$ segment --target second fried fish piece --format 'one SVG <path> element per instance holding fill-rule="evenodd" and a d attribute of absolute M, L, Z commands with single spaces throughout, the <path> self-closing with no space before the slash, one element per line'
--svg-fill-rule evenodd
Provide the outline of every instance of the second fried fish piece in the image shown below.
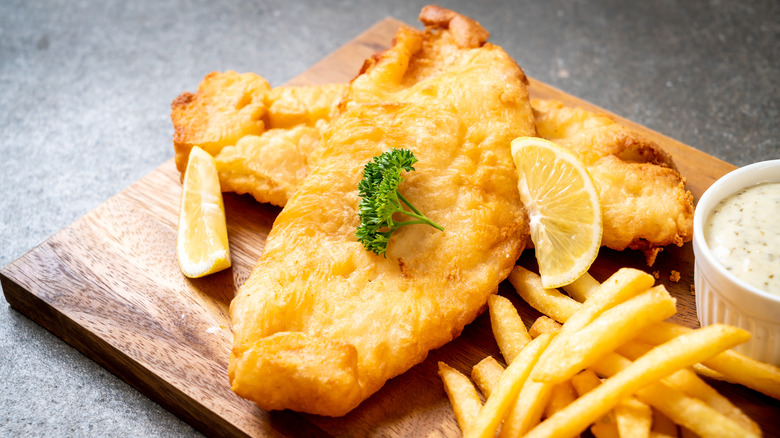
<path fill-rule="evenodd" d="M 602 244 L 614 250 L 634 249 L 643 251 L 648 265 L 652 266 L 658 253 L 667 245 L 681 246 L 692 239 L 694 206 L 692 194 L 685 187 L 685 180 L 677 171 L 671 157 L 655 143 L 624 127 L 608 116 L 581 108 L 569 107 L 558 101 L 533 99 L 532 104 L 534 109 L 536 125 L 539 135 L 571 150 L 584 162 L 598 189 L 601 200 L 604 226 Z"/>

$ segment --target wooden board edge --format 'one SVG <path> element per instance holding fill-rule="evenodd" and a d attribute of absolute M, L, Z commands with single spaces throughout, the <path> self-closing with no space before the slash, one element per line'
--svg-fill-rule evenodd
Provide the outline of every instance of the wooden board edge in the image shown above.
<path fill-rule="evenodd" d="M 0 272 L 0 283 L 6 300 L 11 307 L 71 346 L 173 414 L 204 434 L 218 436 L 251 436 L 244 431 L 224 419 L 155 374 L 143 372 L 144 367 L 120 350 L 112 346 L 40 298 L 34 293 L 26 289 L 14 276 L 13 263 Z M 189 400 L 186 404 L 181 400 Z"/>
<path fill-rule="evenodd" d="M 197 430 L 209 436 L 228 437 L 254 437 L 259 430 L 254 427 L 259 424 L 265 424 L 264 435 L 277 436 L 297 436 L 330 437 L 328 433 L 296 412 L 281 411 L 271 413 L 268 421 L 260 423 L 254 420 L 234 422 L 236 418 L 218 413 L 205 404 L 198 398 L 183 391 L 156 372 L 113 345 L 44 299 L 36 284 L 24 274 L 23 264 L 30 259 L 44 258 L 58 265 L 68 265 L 57 254 L 50 243 L 57 241 L 60 235 L 66 234 L 75 228 L 83 228 L 89 231 L 89 227 L 85 225 L 102 205 L 112 201 L 129 202 L 130 192 L 144 179 L 165 171 L 164 166 L 173 166 L 173 157 L 156 169 L 59 231 L 0 270 L 0 287 L 9 306 L 34 322 L 131 386 Z"/>

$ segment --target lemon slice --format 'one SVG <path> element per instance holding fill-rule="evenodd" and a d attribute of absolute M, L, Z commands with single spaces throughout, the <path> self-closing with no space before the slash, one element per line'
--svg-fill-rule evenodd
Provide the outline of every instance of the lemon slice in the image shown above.
<path fill-rule="evenodd" d="M 511 150 L 519 175 L 518 186 L 522 200 L 530 218 L 530 235 L 534 245 L 543 287 L 555 288 L 570 284 L 587 271 L 597 256 L 600 247 L 603 228 L 600 200 L 596 187 L 584 164 L 571 152 L 545 139 L 534 137 L 520 137 L 512 141 Z"/>
<path fill-rule="evenodd" d="M 187 277 L 196 278 L 220 271 L 231 266 L 224 206 L 215 161 L 212 156 L 199 147 L 194 147 L 190 153 L 184 179 L 177 238 L 177 253 L 180 269 Z"/>

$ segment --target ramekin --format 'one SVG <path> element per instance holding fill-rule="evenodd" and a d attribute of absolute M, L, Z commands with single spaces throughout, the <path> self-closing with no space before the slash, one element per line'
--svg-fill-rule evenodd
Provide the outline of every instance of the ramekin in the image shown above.
<path fill-rule="evenodd" d="M 704 224 L 713 208 L 723 199 L 742 189 L 763 182 L 780 182 L 780 159 L 756 163 L 734 170 L 718 180 L 702 195 L 695 210 L 694 221 L 693 247 L 695 259 L 694 278 L 697 314 L 702 326 L 718 323 L 722 323 L 743 328 L 753 335 L 748 342 L 735 348 L 736 351 L 761 361 L 780 366 L 780 297 L 761 290 L 741 280 L 726 270 L 714 256 L 708 246 L 704 236 Z"/>

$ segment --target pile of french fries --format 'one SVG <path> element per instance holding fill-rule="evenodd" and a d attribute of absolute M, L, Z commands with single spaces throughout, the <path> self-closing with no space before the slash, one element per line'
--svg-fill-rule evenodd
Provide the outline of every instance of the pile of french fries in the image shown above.
<path fill-rule="evenodd" d="M 537 274 L 517 266 L 508 278 L 521 297 L 543 315 L 528 330 L 510 300 L 499 295 L 492 296 L 488 303 L 492 330 L 507 368 L 490 355 L 473 367 L 470 378 L 444 363 L 439 362 L 439 372 L 459 426 L 465 437 L 561 437 L 577 436 L 588 429 L 597 437 L 653 437 L 686 436 L 717 437 L 762 437 L 760 426 L 696 374 L 741 384 L 780 400 L 780 368 L 756 361 L 730 350 L 750 338 L 750 334 L 739 328 L 723 325 L 713 325 L 695 330 L 663 321 L 675 313 L 675 300 L 662 285 L 654 286 L 654 278 L 641 270 L 622 268 L 601 284 L 587 274 L 564 289 L 568 295 L 554 289 L 544 289 Z"/>

